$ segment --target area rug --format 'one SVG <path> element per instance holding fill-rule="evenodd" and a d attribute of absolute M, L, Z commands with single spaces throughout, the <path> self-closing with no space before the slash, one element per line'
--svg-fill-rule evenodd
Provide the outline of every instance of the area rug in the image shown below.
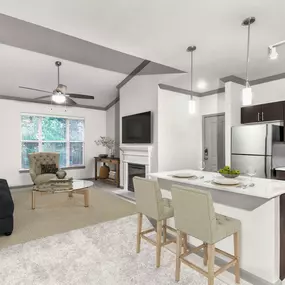
<path fill-rule="evenodd" d="M 109 188 L 105 185 L 105 188 L 99 188 L 96 182 L 96 186 L 90 189 L 90 206 L 85 209 L 83 196 L 75 194 L 73 198 L 69 198 L 67 193 L 57 194 L 43 194 L 37 193 L 35 210 L 31 210 L 31 190 L 12 193 L 15 205 L 14 222 L 15 222 L 13 234 L 10 237 L 0 236 L 0 249 L 13 245 L 26 242 L 40 238 L 62 233 L 108 221 L 114 220 L 131 215 L 135 213 L 135 205 L 117 196 L 111 192 L 115 187 Z"/>
<path fill-rule="evenodd" d="M 139 285 L 178 284 L 174 281 L 175 265 L 175 255 L 167 249 L 162 249 L 161 268 L 155 269 L 155 248 L 151 245 L 142 240 L 141 254 L 135 254 L 136 240 L 136 215 L 107 222 L 28 242 L 9 247 L 0 251 L 0 285 L 87 285 L 91 284 L 102 285 Z M 207 285 L 206 278 L 186 266 L 182 265 L 180 285 Z M 225 285 L 226 283 L 217 279 L 214 285 Z M 151 226 L 146 219 L 143 227 Z"/>

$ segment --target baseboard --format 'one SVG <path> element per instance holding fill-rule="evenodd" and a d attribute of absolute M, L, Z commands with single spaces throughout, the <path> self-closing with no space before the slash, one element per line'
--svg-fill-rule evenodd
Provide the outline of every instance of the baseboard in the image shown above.
<path fill-rule="evenodd" d="M 24 188 L 30 188 L 34 186 L 34 184 L 30 184 L 28 185 L 12 186 L 9 187 L 12 192 L 16 192 L 25 191 L 28 190 Z"/>

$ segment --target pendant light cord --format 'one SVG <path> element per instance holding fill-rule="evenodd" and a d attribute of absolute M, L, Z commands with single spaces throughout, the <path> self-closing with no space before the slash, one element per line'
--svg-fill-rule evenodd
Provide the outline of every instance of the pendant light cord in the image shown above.
<path fill-rule="evenodd" d="M 192 101 L 193 99 L 193 93 L 192 95 L 193 87 L 193 51 L 191 51 L 191 74 L 190 79 L 191 77 L 190 85 L 190 89 L 191 93 L 190 97 Z"/>
<path fill-rule="evenodd" d="M 249 87 L 248 74 L 249 58 L 250 41 L 250 29 L 251 23 L 250 25 L 250 20 L 249 18 L 248 31 L 248 35 L 247 50 L 246 68 L 246 87 Z"/>
<path fill-rule="evenodd" d="M 57 66 L 58 70 L 58 84 L 59 86 L 60 79 L 60 75 L 59 68 L 61 67 Z"/>

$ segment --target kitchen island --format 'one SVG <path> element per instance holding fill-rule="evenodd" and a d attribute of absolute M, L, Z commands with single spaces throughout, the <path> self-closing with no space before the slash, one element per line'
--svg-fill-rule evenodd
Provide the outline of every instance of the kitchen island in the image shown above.
<path fill-rule="evenodd" d="M 164 195 L 169 197 L 171 195 L 170 191 L 173 184 L 182 185 L 211 192 L 214 203 L 215 212 L 232 217 L 240 220 L 242 225 L 241 238 L 241 268 L 244 274 L 252 275 L 253 279 L 258 280 L 255 284 L 279 284 L 285 277 L 285 181 L 274 180 L 258 178 L 253 178 L 251 183 L 248 177 L 240 177 L 236 178 L 240 181 L 240 186 L 232 186 L 218 185 L 212 182 L 219 174 L 209 172 L 190 170 L 183 170 L 179 171 L 154 173 L 148 174 L 150 178 L 157 179 Z M 233 253 L 233 243 L 230 237 L 216 244 L 218 248 Z M 172 176 L 178 173 L 190 173 L 197 176 L 194 178 L 176 178 Z M 196 245 L 200 242 L 191 237 L 191 243 Z"/>

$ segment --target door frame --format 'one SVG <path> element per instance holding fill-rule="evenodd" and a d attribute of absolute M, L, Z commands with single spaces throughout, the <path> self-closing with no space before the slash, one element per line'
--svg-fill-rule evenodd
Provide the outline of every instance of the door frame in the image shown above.
<path fill-rule="evenodd" d="M 219 112 L 221 113 L 216 113 L 212 114 L 202 115 L 202 161 L 204 161 L 204 146 L 205 134 L 204 130 L 205 132 L 205 119 L 208 118 L 213 117 L 224 116 L 225 120 L 226 119 L 225 112 Z M 225 134 L 225 129 L 226 129 L 224 125 L 224 132 Z"/>

